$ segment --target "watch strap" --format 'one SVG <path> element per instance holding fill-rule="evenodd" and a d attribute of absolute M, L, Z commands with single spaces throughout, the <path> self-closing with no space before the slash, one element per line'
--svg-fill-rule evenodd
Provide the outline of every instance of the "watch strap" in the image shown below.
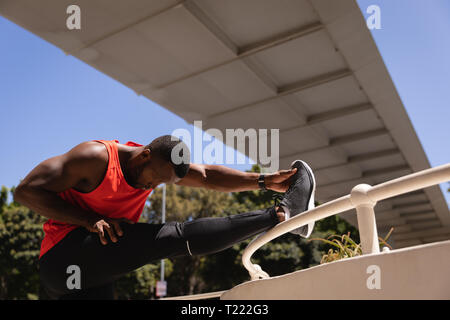
<path fill-rule="evenodd" d="M 266 189 L 265 180 L 265 175 L 261 174 L 260 175 L 258 179 L 258 184 L 261 190 L 268 190 Z"/>

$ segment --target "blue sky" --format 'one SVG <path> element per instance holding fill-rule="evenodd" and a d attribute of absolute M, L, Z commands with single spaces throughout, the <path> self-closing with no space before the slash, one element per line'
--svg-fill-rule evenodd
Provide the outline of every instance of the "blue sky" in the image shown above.
<path fill-rule="evenodd" d="M 449 128 L 450 114 L 449 94 L 450 90 L 450 1 L 444 0 L 385 0 L 381 1 L 369 0 L 357 0 L 358 4 L 365 17 L 371 16 L 365 10 L 371 5 L 378 5 L 381 13 L 381 30 L 373 29 L 372 34 L 418 136 L 420 141 L 432 167 L 450 162 L 450 132 Z M 446 183 L 441 185 L 446 201 L 450 203 L 450 194 L 447 190 L 450 184 Z"/>
<path fill-rule="evenodd" d="M 130 140 L 147 144 L 152 138 L 169 133 L 178 128 L 193 129 L 184 120 L 99 72 L 18 26 L 0 16 L 0 135 L 1 139 L 0 160 L 0 185 L 14 186 L 39 162 L 52 156 L 63 153 L 81 141 L 96 139 L 118 139 L 121 143 Z M 365 9 L 374 3 L 381 8 L 381 30 L 372 30 L 373 36 L 386 64 L 425 151 L 432 166 L 436 166 L 450 161 L 448 124 L 450 117 L 450 107 L 448 101 L 450 66 L 450 0 L 389 0 L 381 1 L 359 0 L 358 4 L 366 17 Z M 245 169 L 251 165 L 241 165 L 234 168 Z M 450 195 L 445 191 L 446 200 L 450 202 Z M 441 186 L 446 190 L 448 183 Z"/>

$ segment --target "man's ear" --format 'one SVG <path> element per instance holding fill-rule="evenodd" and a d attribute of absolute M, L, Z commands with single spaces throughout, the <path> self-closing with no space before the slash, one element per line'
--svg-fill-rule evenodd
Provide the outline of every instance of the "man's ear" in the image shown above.
<path fill-rule="evenodd" d="M 144 160 L 148 160 L 151 156 L 151 153 L 149 149 L 144 149 L 141 154 L 141 156 Z"/>

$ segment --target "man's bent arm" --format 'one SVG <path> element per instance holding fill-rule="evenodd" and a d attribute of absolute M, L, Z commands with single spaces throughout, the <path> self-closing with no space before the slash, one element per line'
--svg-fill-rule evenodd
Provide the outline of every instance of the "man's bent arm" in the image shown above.
<path fill-rule="evenodd" d="M 81 209 L 74 206 L 60 198 L 57 193 L 73 187 L 80 181 L 86 173 L 86 168 L 93 164 L 98 163 L 98 161 L 86 155 L 86 145 L 81 144 L 64 155 L 54 157 L 44 161 L 31 171 L 15 190 L 14 199 L 39 214 L 48 218 L 63 222 L 90 228 L 100 218 L 97 213 Z"/>

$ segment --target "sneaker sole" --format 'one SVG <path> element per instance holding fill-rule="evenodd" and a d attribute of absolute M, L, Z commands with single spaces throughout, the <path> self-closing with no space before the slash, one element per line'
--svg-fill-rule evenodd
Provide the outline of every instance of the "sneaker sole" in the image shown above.
<path fill-rule="evenodd" d="M 301 160 L 296 160 L 291 163 L 291 168 L 296 161 L 300 161 L 304 166 L 307 170 L 307 172 L 312 182 L 313 186 L 308 204 L 308 207 L 306 211 L 308 211 L 314 208 L 315 208 L 315 197 L 316 183 L 314 175 L 312 170 L 307 163 Z M 308 230 L 306 235 L 301 235 L 302 237 L 307 238 L 310 236 L 313 230 L 315 223 L 314 221 L 308 224 L 307 223 Z"/>

